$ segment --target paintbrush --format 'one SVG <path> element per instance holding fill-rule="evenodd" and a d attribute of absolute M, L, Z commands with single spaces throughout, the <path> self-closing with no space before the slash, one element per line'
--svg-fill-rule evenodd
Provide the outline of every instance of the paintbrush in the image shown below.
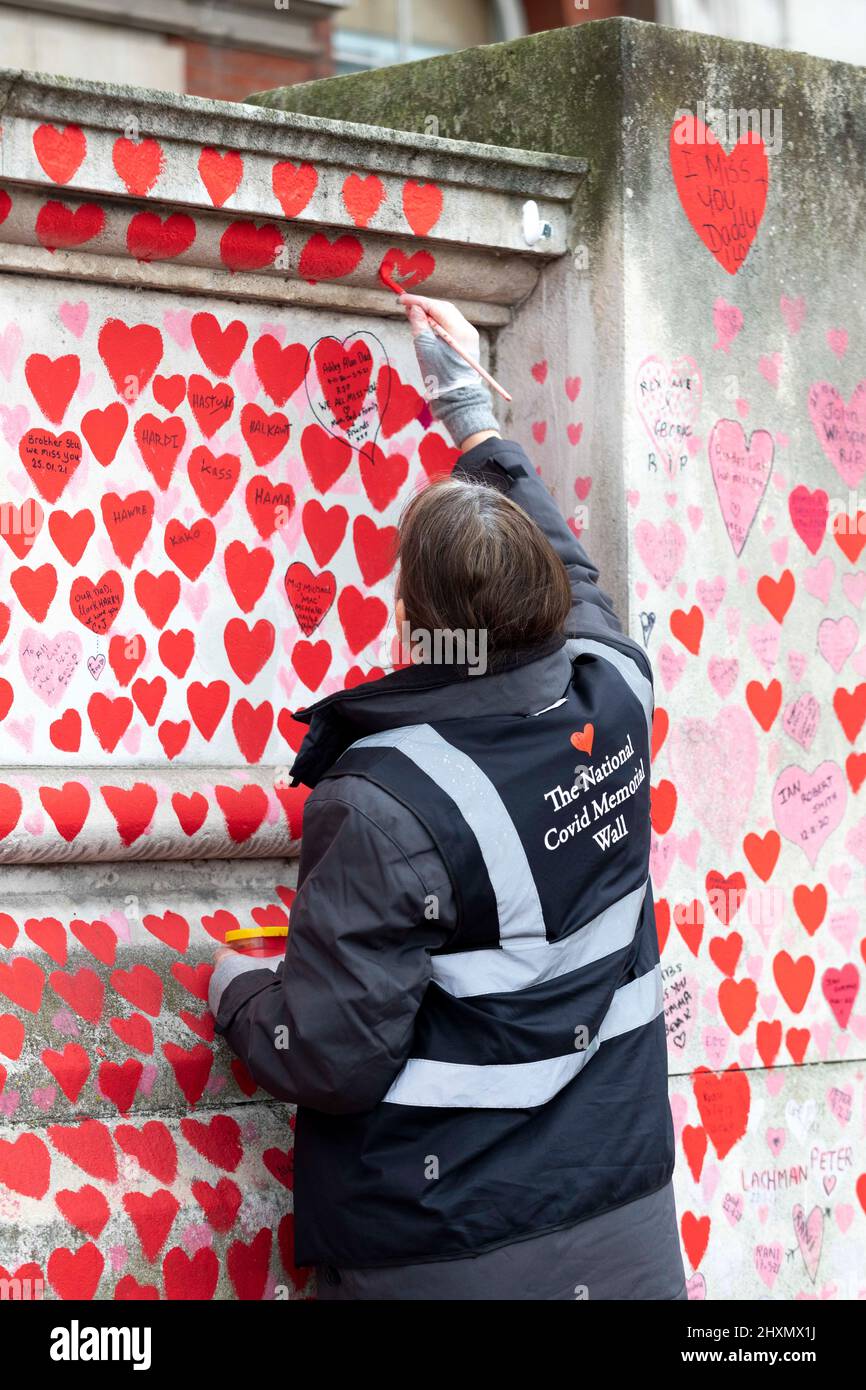
<path fill-rule="evenodd" d="M 484 367 L 459 346 L 450 333 L 427 313 L 427 322 L 432 331 L 446 343 L 454 351 L 493 389 L 506 401 L 511 402 L 513 398 L 487 371 Z M 383 283 L 393 292 L 399 296 L 405 293 L 404 287 L 399 284 L 399 278 L 396 272 L 391 275 L 381 266 L 378 274 Z"/>

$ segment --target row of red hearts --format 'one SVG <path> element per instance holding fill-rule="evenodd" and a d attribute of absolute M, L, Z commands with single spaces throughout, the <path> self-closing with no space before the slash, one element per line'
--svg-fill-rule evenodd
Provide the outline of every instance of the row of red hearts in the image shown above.
<path fill-rule="evenodd" d="M 215 786 L 212 798 L 201 791 L 173 792 L 169 803 L 184 834 L 191 837 L 198 833 L 211 813 L 234 844 L 242 844 L 254 836 L 264 823 L 271 804 L 264 788 L 254 783 L 239 788 L 226 785 Z M 149 829 L 161 800 L 156 788 L 139 780 L 129 787 L 102 785 L 99 789 L 104 804 L 116 824 L 122 843 L 131 844 Z M 90 789 L 80 781 L 70 780 L 57 787 L 39 786 L 37 799 L 63 839 L 71 843 L 77 838 L 91 813 L 101 817 L 101 808 L 93 803 Z M 303 809 L 309 790 L 275 780 L 273 792 L 284 814 L 290 841 L 300 839 Z M 16 827 L 25 811 L 24 797 L 17 787 L 5 782 L 0 783 L 0 840 L 6 838 Z M 152 921 L 164 924 L 153 932 L 173 948 L 185 951 L 190 931 L 184 919 L 173 913 Z M 213 692 L 201 686 L 189 701 L 209 738 L 215 714 L 206 697 Z M 11 946 L 17 934 L 17 925 L 7 913 L 0 913 L 0 945 Z M 166 934 L 169 917 L 175 924 L 171 937 Z M 294 893 L 280 889 L 280 893 L 290 902 Z"/>
<path fill-rule="evenodd" d="M 233 540 L 224 548 L 223 559 L 227 582 L 240 608 L 249 613 L 263 592 L 274 563 L 273 553 L 263 546 L 248 548 L 241 540 Z M 302 531 L 318 565 L 328 565 L 345 540 L 349 518 L 348 509 L 337 503 L 326 509 L 316 498 L 309 499 L 301 510 Z M 397 495 L 409 474 L 409 458 L 404 454 L 392 454 L 386 458 L 379 450 L 379 457 L 361 454 L 360 471 L 366 495 L 376 510 L 383 511 Z M 31 498 L 20 505 L 0 502 L 0 536 L 19 560 L 26 560 L 43 529 L 46 515 L 37 500 Z M 48 533 L 57 551 L 71 567 L 77 566 L 95 532 L 96 524 L 92 510 L 84 507 L 74 515 L 55 507 L 48 516 Z M 250 516 L 263 538 L 273 535 L 275 516 L 265 517 L 251 506 Z M 320 453 L 315 451 L 316 466 L 311 458 L 306 461 L 315 485 L 332 480 L 323 478 Z M 287 521 L 294 510 L 294 491 L 280 491 Z M 427 458 L 429 476 L 445 470 L 422 448 L 422 463 Z M 107 494 L 103 500 L 103 518 L 106 511 L 120 502 L 116 494 Z M 246 491 L 248 507 L 259 495 L 253 484 Z M 363 537 L 355 535 L 355 544 L 363 549 Z M 338 478 L 350 462 L 348 453 Z"/>
<path fill-rule="evenodd" d="M 290 269 L 288 248 L 278 227 L 272 223 L 237 220 L 229 224 L 221 234 L 219 244 L 220 262 L 231 272 L 252 272 L 273 269 L 284 275 Z M 108 216 L 100 204 L 81 202 L 74 208 L 55 199 L 42 204 L 34 221 L 34 236 L 47 251 L 70 250 L 92 243 L 121 219 L 113 210 Z M 188 213 L 137 212 L 132 215 L 126 227 L 125 242 L 130 255 L 140 262 L 173 259 L 190 251 L 197 238 L 196 220 Z M 302 246 L 296 267 L 298 276 L 310 284 L 344 278 L 357 270 L 364 256 L 363 244 L 352 234 L 338 234 L 332 241 L 324 232 L 314 232 Z M 405 289 L 414 289 L 429 278 L 435 270 L 435 258 L 425 250 L 408 255 L 394 247 L 388 249 L 377 268 L 377 276 L 398 280 Z M 8 219 L 14 204 L 7 190 L 0 189 L 0 226 Z"/>
<path fill-rule="evenodd" d="M 37 160 L 47 176 L 57 185 L 66 185 L 76 176 L 87 155 L 87 138 L 79 126 L 69 124 L 62 130 L 44 123 L 33 131 L 32 141 Z M 112 163 L 118 178 L 132 197 L 149 197 L 167 166 L 164 150 L 153 137 L 134 141 L 120 136 L 112 145 Z M 286 219 L 297 216 L 307 207 L 319 185 L 319 172 L 308 162 L 293 163 L 285 159 L 272 165 L 271 186 Z M 215 207 L 222 207 L 237 191 L 245 174 L 242 156 L 234 151 L 220 153 L 212 147 L 204 147 L 199 154 L 196 170 Z M 401 192 L 402 211 L 413 234 L 425 237 L 441 218 L 444 200 L 438 185 L 405 180 Z M 353 173 L 342 180 L 341 197 L 347 212 L 357 226 L 365 229 L 387 196 L 385 186 L 375 173 L 364 176 Z"/>

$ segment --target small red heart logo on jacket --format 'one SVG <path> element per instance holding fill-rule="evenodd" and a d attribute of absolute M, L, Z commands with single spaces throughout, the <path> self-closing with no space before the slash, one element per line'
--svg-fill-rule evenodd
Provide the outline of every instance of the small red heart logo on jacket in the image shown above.
<path fill-rule="evenodd" d="M 594 735 L 594 727 L 592 723 L 586 723 L 582 731 L 572 733 L 570 740 L 573 747 L 579 751 L 591 754 Z"/>

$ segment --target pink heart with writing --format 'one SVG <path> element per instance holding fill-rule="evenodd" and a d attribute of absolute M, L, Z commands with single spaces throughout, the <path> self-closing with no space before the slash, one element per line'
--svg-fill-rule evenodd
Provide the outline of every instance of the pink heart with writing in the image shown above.
<path fill-rule="evenodd" d="M 700 579 L 696 585 L 696 592 L 698 600 L 701 606 L 711 618 L 714 618 L 720 607 L 726 593 L 726 582 L 723 576 L 718 576 L 711 580 Z"/>
<path fill-rule="evenodd" d="M 726 658 L 714 656 L 708 662 L 708 676 L 714 689 L 721 699 L 727 698 L 736 683 L 739 672 L 739 661 L 735 658 Z"/>
<path fill-rule="evenodd" d="M 866 430 L 866 378 L 855 387 L 847 405 L 833 384 L 825 382 L 814 383 L 809 392 L 808 407 L 815 433 L 825 453 L 847 486 L 855 488 L 866 470 L 866 451 L 862 443 Z"/>
<path fill-rule="evenodd" d="M 813 1282 L 815 1281 L 822 1248 L 824 1224 L 823 1210 L 816 1205 L 807 1218 L 803 1208 L 798 1203 L 793 1210 L 793 1224 L 799 1247 L 807 1270 Z"/>
<path fill-rule="evenodd" d="M 772 468 L 774 447 L 772 437 L 766 430 L 755 430 L 747 442 L 741 423 L 728 419 L 720 419 L 714 425 L 709 438 L 709 454 L 711 469 L 725 526 L 735 554 L 741 554 L 766 490 Z"/>
<path fill-rule="evenodd" d="M 33 692 L 50 707 L 54 708 L 65 695 L 82 658 L 82 644 L 77 634 L 71 631 L 62 631 L 52 638 L 48 638 L 35 628 L 24 628 L 19 643 L 19 659 L 26 681 Z"/>
<path fill-rule="evenodd" d="M 808 752 L 814 739 L 820 715 L 820 707 L 816 698 L 811 693 L 805 693 L 787 706 L 783 713 L 783 725 L 785 732 Z"/>
<path fill-rule="evenodd" d="M 859 639 L 859 630 L 855 621 L 849 615 L 838 619 L 824 618 L 818 626 L 818 650 L 834 671 L 838 674 L 855 648 Z"/>
<path fill-rule="evenodd" d="M 831 760 L 825 760 L 810 773 L 798 765 L 790 765 L 777 777 L 772 794 L 772 807 L 777 829 L 782 836 L 802 849 L 813 868 L 821 848 L 843 819 L 847 800 L 847 783 L 841 768 Z"/>
<path fill-rule="evenodd" d="M 702 396 L 702 380 L 700 370 L 693 359 L 684 356 L 668 364 L 655 354 L 640 364 L 636 376 L 636 395 L 639 414 L 655 450 L 664 462 L 670 476 L 674 475 L 683 450 L 699 419 Z"/>

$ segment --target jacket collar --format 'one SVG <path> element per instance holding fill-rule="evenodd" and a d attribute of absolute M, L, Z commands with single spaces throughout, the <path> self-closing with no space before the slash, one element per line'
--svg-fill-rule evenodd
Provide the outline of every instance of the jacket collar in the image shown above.
<path fill-rule="evenodd" d="M 557 636 L 543 644 L 509 653 L 508 658 L 483 675 L 474 675 L 469 665 L 412 665 L 392 672 L 377 680 L 334 693 L 292 715 L 310 727 L 292 767 L 292 785 L 314 786 L 351 744 L 367 734 L 391 728 L 452 718 L 502 714 L 529 714 L 562 697 L 571 677 L 571 663 L 565 649 L 565 636 Z"/>

